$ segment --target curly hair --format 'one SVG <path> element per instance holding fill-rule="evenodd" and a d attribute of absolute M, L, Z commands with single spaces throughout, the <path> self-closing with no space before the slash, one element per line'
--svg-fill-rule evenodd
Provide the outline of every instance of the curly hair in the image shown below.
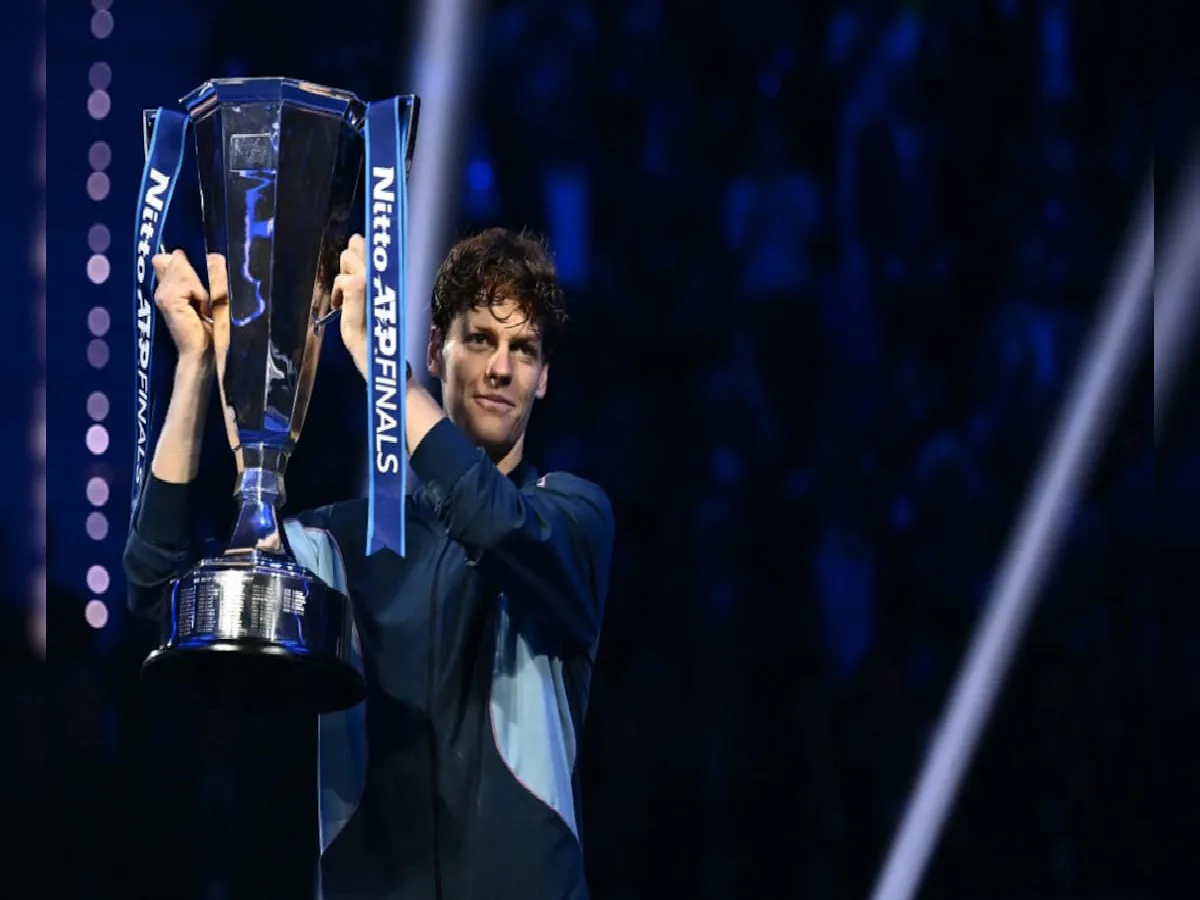
<path fill-rule="evenodd" d="M 496 226 L 459 241 L 452 246 L 436 275 L 432 293 L 432 324 L 445 335 L 458 314 L 486 306 L 491 307 L 513 300 L 539 333 L 543 347 L 543 356 L 548 358 L 558 343 L 567 320 L 564 292 L 559 282 L 556 269 L 544 241 L 523 231 L 518 233 Z"/>

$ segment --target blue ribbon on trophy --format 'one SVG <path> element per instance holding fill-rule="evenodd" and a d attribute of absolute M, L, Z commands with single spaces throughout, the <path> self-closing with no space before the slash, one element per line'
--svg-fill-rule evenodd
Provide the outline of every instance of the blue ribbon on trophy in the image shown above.
<path fill-rule="evenodd" d="M 151 259 L 159 250 L 170 205 L 180 174 L 189 119 L 186 114 L 160 108 L 154 116 L 153 128 L 148 138 L 145 163 L 140 186 L 134 235 L 135 415 L 135 449 L 131 506 L 131 518 L 136 515 L 152 450 L 151 434 L 154 418 L 152 386 L 155 314 L 154 290 L 156 279 Z"/>
<path fill-rule="evenodd" d="M 366 116 L 365 139 L 366 196 L 365 235 L 367 313 L 369 493 L 366 554 L 370 555 L 384 548 L 405 556 L 405 506 L 407 474 L 404 431 L 406 384 L 405 370 L 406 324 L 407 206 L 406 150 L 412 116 L 401 116 L 400 103 L 412 104 L 412 97 L 397 98 L 369 104 Z"/>

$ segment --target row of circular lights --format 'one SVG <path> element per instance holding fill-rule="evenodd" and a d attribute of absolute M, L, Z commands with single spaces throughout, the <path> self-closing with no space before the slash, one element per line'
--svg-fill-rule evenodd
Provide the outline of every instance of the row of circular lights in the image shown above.
<path fill-rule="evenodd" d="M 109 533 L 109 519 L 104 511 L 111 497 L 110 481 L 102 475 L 93 475 L 86 483 L 86 498 L 92 508 L 85 521 L 86 534 L 96 543 L 104 541 Z M 109 449 L 109 432 L 104 423 L 110 412 L 109 398 L 103 390 L 94 390 L 87 396 L 86 407 L 89 423 L 86 434 L 86 447 L 98 459 L 103 458 Z M 110 348 L 106 338 L 112 326 L 110 311 L 104 305 L 95 305 L 87 313 L 87 325 L 90 337 L 86 353 L 89 365 L 96 370 L 104 369 L 110 361 Z M 97 222 L 88 229 L 87 243 L 90 254 L 85 268 L 90 283 L 99 286 L 105 285 L 111 274 L 111 265 L 107 254 L 111 247 L 111 230 L 102 222 Z M 91 171 L 86 182 L 87 195 L 92 202 L 101 203 L 108 198 L 111 186 L 108 170 L 112 160 L 111 148 L 104 140 L 95 140 L 88 149 L 88 160 Z M 108 623 L 109 611 L 102 597 L 110 589 L 111 579 L 108 569 L 102 564 L 92 564 L 86 572 L 86 584 L 91 597 L 85 607 L 85 619 L 93 628 L 102 628 Z M 97 122 L 103 122 L 111 111 L 111 67 L 99 60 L 91 66 L 88 75 L 90 89 L 86 105 L 89 116 Z M 111 10 L 111 0 L 93 0 L 91 31 L 94 38 L 104 40 L 112 35 L 115 23 Z"/>

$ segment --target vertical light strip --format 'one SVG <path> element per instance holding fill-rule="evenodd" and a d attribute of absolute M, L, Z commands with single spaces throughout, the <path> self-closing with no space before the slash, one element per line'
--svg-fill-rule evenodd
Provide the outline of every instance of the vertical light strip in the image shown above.
<path fill-rule="evenodd" d="M 42 3 L 42 29 L 32 71 L 32 85 L 37 104 L 37 119 L 33 165 L 37 195 L 35 218 L 30 251 L 30 261 L 36 292 L 34 311 L 36 378 L 30 427 L 30 449 L 32 465 L 32 486 L 30 496 L 30 527 L 33 568 L 30 587 L 29 639 L 38 655 L 44 655 L 46 647 L 46 494 L 46 215 L 46 87 L 47 77 L 46 54 L 45 3 Z"/>
<path fill-rule="evenodd" d="M 469 106 L 471 68 L 470 58 L 478 21 L 485 11 L 477 0 L 424 0 L 418 36 L 414 49 L 410 89 L 422 99 L 410 189 L 409 263 L 407 273 L 408 319 L 408 356 L 416 371 L 423 374 L 430 319 L 430 296 L 434 278 L 446 246 L 453 217 L 463 130 Z"/>

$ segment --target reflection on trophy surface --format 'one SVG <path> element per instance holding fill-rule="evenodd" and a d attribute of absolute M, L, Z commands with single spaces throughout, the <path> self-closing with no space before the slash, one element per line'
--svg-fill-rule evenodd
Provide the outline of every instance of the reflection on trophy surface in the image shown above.
<path fill-rule="evenodd" d="M 340 253 L 346 246 L 352 209 L 363 168 L 365 104 L 350 93 L 284 78 L 212 80 L 182 100 L 193 125 L 207 250 L 224 258 L 229 290 L 227 348 L 223 326 L 216 338 L 221 402 L 241 463 L 236 490 L 239 507 L 233 532 L 222 555 L 206 558 L 172 585 L 162 644 L 146 661 L 146 678 L 184 685 L 209 701 L 259 708 L 323 712 L 346 708 L 362 699 L 365 684 L 351 656 L 353 619 L 348 597 L 295 562 L 278 512 L 285 499 L 284 471 L 296 441 L 300 438 L 315 376 Z M 413 100 L 405 163 L 412 157 L 417 102 Z"/>

